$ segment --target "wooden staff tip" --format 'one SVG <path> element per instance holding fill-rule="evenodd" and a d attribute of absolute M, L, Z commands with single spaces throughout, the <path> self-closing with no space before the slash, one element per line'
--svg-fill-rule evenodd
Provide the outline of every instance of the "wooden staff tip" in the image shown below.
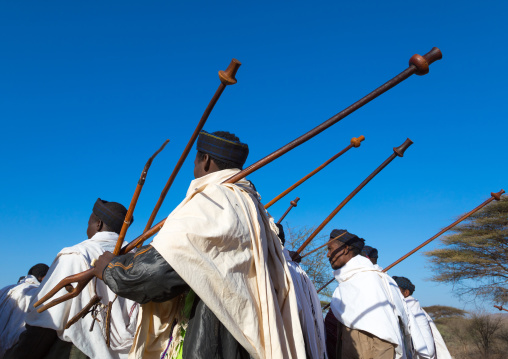
<path fill-rule="evenodd" d="M 408 138 L 407 138 L 405 142 L 401 145 L 397 147 L 394 147 L 393 150 L 397 156 L 402 157 L 403 157 L 404 153 L 407 149 L 407 148 L 413 144 L 413 141 Z"/>
<path fill-rule="evenodd" d="M 223 70 L 219 71 L 219 77 L 222 83 L 227 86 L 228 85 L 236 84 L 237 82 L 235 76 L 238 70 L 241 65 L 241 62 L 236 59 L 233 58 L 230 63 L 226 70 L 222 71 Z"/>
<path fill-rule="evenodd" d="M 298 202 L 300 199 L 298 196 L 296 199 L 290 202 L 290 204 L 294 207 L 296 207 Z"/>
<path fill-rule="evenodd" d="M 361 142 L 365 140 L 365 137 L 362 135 L 357 138 L 355 137 L 354 136 L 351 140 L 351 144 L 355 147 L 359 147 L 361 143 Z"/>
<path fill-rule="evenodd" d="M 505 192 L 502 188 L 500 191 L 496 193 L 492 192 L 491 191 L 491 196 L 494 197 L 495 200 L 499 201 L 501 198 L 502 194 L 506 193 Z"/>
<path fill-rule="evenodd" d="M 413 55 L 409 60 L 409 64 L 415 66 L 417 70 L 416 74 L 421 76 L 427 74 L 429 71 L 429 65 L 438 60 L 442 59 L 442 54 L 439 48 L 433 47 L 428 53 L 422 56 L 417 54 Z"/>

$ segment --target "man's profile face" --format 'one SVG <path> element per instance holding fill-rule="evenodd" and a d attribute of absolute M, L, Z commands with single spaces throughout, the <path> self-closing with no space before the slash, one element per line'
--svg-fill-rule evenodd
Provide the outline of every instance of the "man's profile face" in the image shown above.
<path fill-rule="evenodd" d="M 406 297 L 410 296 L 410 291 L 408 289 L 404 289 L 399 287 L 400 290 L 404 298 L 408 298 Z"/>
<path fill-rule="evenodd" d="M 347 263 L 345 256 L 346 249 L 347 249 L 345 244 L 336 240 L 335 240 L 327 245 L 328 250 L 327 254 L 327 258 L 328 258 L 331 266 L 333 270 L 339 269 Z"/>

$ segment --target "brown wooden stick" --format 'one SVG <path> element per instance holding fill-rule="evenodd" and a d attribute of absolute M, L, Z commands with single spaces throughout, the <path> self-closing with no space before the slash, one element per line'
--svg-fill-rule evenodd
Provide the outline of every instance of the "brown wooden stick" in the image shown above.
<path fill-rule="evenodd" d="M 299 197 L 296 197 L 295 200 L 291 201 L 290 204 L 289 208 L 286 211 L 281 217 L 278 221 L 277 224 L 280 224 L 282 221 L 291 210 L 292 208 L 297 206 L 297 204 L 300 199 Z"/>
<path fill-rule="evenodd" d="M 323 311 L 329 308 L 331 304 L 331 302 L 327 304 L 322 308 L 322 312 Z"/>
<path fill-rule="evenodd" d="M 501 310 L 508 311 L 508 309 L 506 309 L 501 306 L 494 305 L 494 307 L 500 310 L 501 312 Z"/>
<path fill-rule="evenodd" d="M 145 227 L 144 232 L 148 231 L 151 227 L 160 208 L 173 182 L 187 157 L 206 121 L 225 88 L 229 85 L 236 84 L 237 81 L 235 76 L 241 64 L 238 60 L 233 59 L 225 71 L 219 71 L 219 76 L 221 83 L 215 93 L 204 112 L 194 132 L 188 142 L 172 173 L 169 178 L 155 206 Z"/>
<path fill-rule="evenodd" d="M 311 254 L 317 251 L 331 243 L 335 240 L 336 240 L 347 233 L 347 231 L 344 232 L 338 236 L 329 240 L 329 241 L 322 245 L 309 252 L 302 256 L 301 255 L 301 259 L 302 259 Z"/>
<path fill-rule="evenodd" d="M 491 197 L 485 201 L 477 207 L 462 216 L 457 220 L 448 226 L 444 228 L 435 235 L 430 238 L 419 246 L 414 249 L 396 261 L 384 269 L 383 272 L 386 272 L 394 266 L 410 256 L 440 236 L 444 233 L 452 228 L 488 204 L 494 200 L 500 200 L 501 195 L 506 192 L 502 189 L 497 193 L 491 193 Z"/>
<path fill-rule="evenodd" d="M 85 317 L 89 312 L 92 307 L 97 303 L 101 301 L 101 297 L 95 295 L 85 307 L 81 310 L 72 318 L 68 321 L 64 329 L 68 329 L 80 319 Z"/>
<path fill-rule="evenodd" d="M 416 54 L 411 57 L 408 68 L 372 92 L 337 114 L 317 127 L 262 159 L 223 182 L 224 183 L 234 183 L 266 165 L 294 148 L 309 140 L 358 109 L 414 74 L 423 75 L 428 72 L 428 66 L 434 62 L 442 58 L 441 52 L 438 48 L 434 47 L 426 54 L 422 56 Z M 131 242 L 119 252 L 123 254 L 128 252 L 158 232 L 164 226 L 165 218 Z M 44 298 L 37 302 L 34 306 L 38 306 L 53 296 L 61 288 L 56 288 L 63 282 L 69 284 L 76 281 L 72 279 L 86 277 L 88 270 L 76 275 L 67 277 L 63 280 L 49 293 Z M 59 298 L 44 306 L 44 310 L 73 297 L 78 295 L 73 293 L 69 293 Z"/>
<path fill-rule="evenodd" d="M 318 293 L 325 288 L 335 280 L 335 278 L 332 278 L 330 281 L 325 284 L 320 288 L 317 290 L 317 294 Z"/>
<path fill-rule="evenodd" d="M 127 230 L 129 227 L 133 214 L 135 208 L 140 195 L 141 191 L 146 179 L 147 173 L 155 157 L 162 151 L 169 141 L 168 138 L 163 144 L 148 160 L 145 165 L 142 172 L 131 201 L 126 215 L 113 253 L 116 255 L 118 255 L 122 246 Z"/>
<path fill-rule="evenodd" d="M 383 169 L 394 159 L 398 156 L 402 158 L 405 151 L 413 142 L 408 138 L 401 146 L 393 148 L 393 154 L 391 155 L 374 171 L 352 192 L 334 209 L 331 213 L 316 229 L 309 237 L 300 247 L 293 256 L 294 258 L 302 252 L 305 248 L 336 215 L 351 199 Z"/>
<path fill-rule="evenodd" d="M 329 159 L 320 166 L 298 181 L 280 194 L 265 205 L 265 209 L 267 209 L 300 185 L 320 171 L 350 149 L 354 147 L 359 147 L 361 142 L 366 138 L 363 135 L 359 137 L 351 139 L 351 143 L 345 148 Z"/>
<path fill-rule="evenodd" d="M 413 55 L 409 61 L 410 65 L 408 68 L 372 92 L 345 109 L 305 134 L 296 139 L 240 172 L 228 179 L 223 183 L 234 183 L 250 174 L 260 168 L 273 161 L 296 147 L 309 140 L 363 106 L 380 95 L 387 91 L 414 74 L 421 75 L 428 73 L 429 64 L 442 58 L 441 51 L 435 47 L 428 53 L 423 56 L 417 55 Z"/>

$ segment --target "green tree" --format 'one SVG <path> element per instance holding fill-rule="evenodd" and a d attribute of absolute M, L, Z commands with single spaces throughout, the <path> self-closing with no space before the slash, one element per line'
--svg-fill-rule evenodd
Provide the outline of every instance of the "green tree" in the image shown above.
<path fill-rule="evenodd" d="M 429 316 L 433 319 L 436 324 L 440 324 L 445 322 L 449 319 L 455 317 L 464 317 L 467 313 L 467 311 L 457 308 L 448 306 L 438 305 L 435 305 L 422 308 L 429 314 Z"/>
<path fill-rule="evenodd" d="M 441 239 L 442 247 L 425 253 L 430 260 L 432 268 L 435 274 L 431 279 L 437 282 L 454 284 L 454 293 L 461 298 L 470 298 L 491 299 L 499 303 L 503 304 L 508 302 L 508 199 L 505 195 L 500 201 L 492 202 L 453 229 L 453 233 Z"/>

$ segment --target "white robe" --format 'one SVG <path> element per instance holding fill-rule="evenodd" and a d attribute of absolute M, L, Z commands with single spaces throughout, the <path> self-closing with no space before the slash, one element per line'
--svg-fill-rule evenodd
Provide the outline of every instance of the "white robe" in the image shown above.
<path fill-rule="evenodd" d="M 16 343 L 20 334 L 24 331 L 25 319 L 31 299 L 37 291 L 40 283 L 33 275 L 28 275 L 16 285 L 5 287 L 10 289 L 0 294 L 0 358 L 2 358 L 7 350 Z"/>
<path fill-rule="evenodd" d="M 135 328 L 136 317 L 139 306 L 135 302 L 118 297 L 112 306 L 111 343 L 111 348 L 107 347 L 103 333 L 104 318 L 100 317 L 101 323 L 95 323 L 92 333 L 89 329 L 93 320 L 90 314 L 73 325 L 68 329 L 64 329 L 67 322 L 73 317 L 87 304 L 94 295 L 94 287 L 96 280 L 97 294 L 102 297 L 102 303 L 106 304 L 115 298 L 115 294 L 100 280 L 94 279 L 88 284 L 78 296 L 40 313 L 32 305 L 47 293 L 65 277 L 90 269 L 90 262 L 106 251 L 113 252 L 119 234 L 111 232 L 99 232 L 91 238 L 71 247 L 62 249 L 58 254 L 41 285 L 39 293 L 32 299 L 26 321 L 29 325 L 53 329 L 57 332 L 60 339 L 72 343 L 88 357 L 102 359 L 113 359 L 126 358 L 131 346 Z M 63 287 L 52 299 L 59 297 L 68 292 Z"/>
<path fill-rule="evenodd" d="M 442 337 L 437 327 L 432 319 L 424 309 L 422 307 L 422 310 L 426 317 L 428 321 L 432 331 L 432 333 L 436 348 L 436 358 L 439 359 L 452 359 L 452 357 L 448 350 L 443 338 Z"/>
<path fill-rule="evenodd" d="M 152 243 L 157 250 L 194 291 L 240 344 L 254 358 L 305 358 L 305 346 L 299 320 L 295 289 L 285 260 L 275 224 L 258 199 L 258 195 L 249 182 L 243 179 L 235 184 L 220 184 L 225 180 L 237 173 L 238 169 L 218 171 L 192 181 L 184 200 L 168 217 L 162 229 Z"/>
<path fill-rule="evenodd" d="M 428 354 L 431 359 L 435 359 L 436 357 L 435 346 L 432 329 L 431 328 L 425 312 L 421 307 L 418 300 L 411 296 L 407 296 L 405 300 L 411 312 L 415 318 L 418 326 L 419 327 L 425 341 L 426 345 L 429 350 Z"/>
<path fill-rule="evenodd" d="M 409 352 L 427 357 L 428 349 L 421 333 L 400 292 L 398 286 L 393 279 L 376 268 L 368 258 L 357 255 L 333 273 L 339 284 L 334 292 L 331 302 L 331 309 L 336 318 L 348 328 L 365 331 L 379 338 L 396 345 L 395 350 L 396 358 L 406 358 L 406 347 Z M 411 340 L 413 349 L 408 347 Z M 399 323 L 399 318 L 402 325 L 402 332 Z"/>
<path fill-rule="evenodd" d="M 293 282 L 295 287 L 300 321 L 305 341 L 308 359 L 320 359 L 327 358 L 325 337 L 324 324 L 320 301 L 314 285 L 303 269 L 296 262 L 292 261 L 291 257 L 287 249 L 284 249 L 284 253 Z"/>

